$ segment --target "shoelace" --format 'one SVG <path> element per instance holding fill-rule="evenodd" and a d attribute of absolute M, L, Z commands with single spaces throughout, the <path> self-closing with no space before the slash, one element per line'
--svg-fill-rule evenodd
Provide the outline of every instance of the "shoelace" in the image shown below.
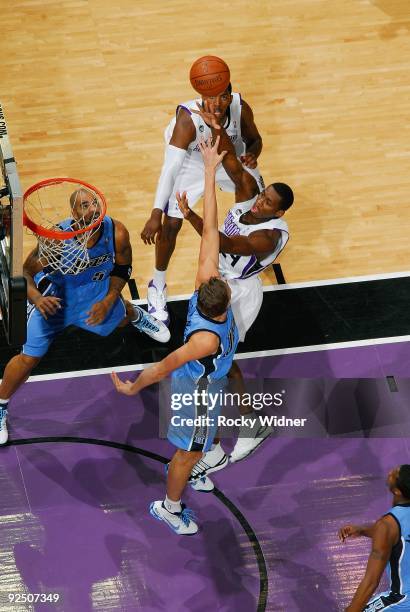
<path fill-rule="evenodd" d="M 137 327 L 141 329 L 147 329 L 151 331 L 157 332 L 159 331 L 159 327 L 152 322 L 148 317 L 147 315 L 143 315 L 143 316 L 137 323 Z"/>
<path fill-rule="evenodd" d="M 154 303 L 154 306 L 156 310 L 163 310 L 166 304 L 166 300 L 164 292 L 159 290 L 155 285 L 152 286 L 155 288 L 155 292 L 151 292 L 150 297 L 150 301 Z"/>
<path fill-rule="evenodd" d="M 180 517 L 185 526 L 189 526 L 190 522 L 193 521 L 193 523 L 196 519 L 196 517 L 192 509 L 186 508 L 185 507 L 181 513 Z"/>
<path fill-rule="evenodd" d="M 5 417 L 6 419 L 8 413 L 6 409 L 0 409 L 0 431 L 2 430 L 3 424 L 3 418 L 5 421 Z"/>

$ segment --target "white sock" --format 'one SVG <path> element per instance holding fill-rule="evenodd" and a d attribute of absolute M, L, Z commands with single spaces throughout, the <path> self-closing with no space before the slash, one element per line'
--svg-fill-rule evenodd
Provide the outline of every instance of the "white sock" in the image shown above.
<path fill-rule="evenodd" d="M 153 279 L 154 284 L 157 289 L 162 290 L 164 287 L 166 283 L 166 269 L 165 271 L 161 271 L 154 268 L 154 272 Z"/>
<path fill-rule="evenodd" d="M 181 512 L 182 508 L 181 504 L 181 500 L 175 501 L 171 500 L 166 496 L 164 503 L 165 508 L 171 513 L 177 513 Z"/>

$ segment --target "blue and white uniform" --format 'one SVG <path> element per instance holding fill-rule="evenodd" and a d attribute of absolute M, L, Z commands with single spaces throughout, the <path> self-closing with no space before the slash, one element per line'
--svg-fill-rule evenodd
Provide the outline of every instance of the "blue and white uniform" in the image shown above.
<path fill-rule="evenodd" d="M 211 134 L 211 130 L 199 115 L 192 113 L 191 109 L 197 110 L 197 103 L 202 103 L 202 99 L 198 98 L 181 103 L 176 109 L 176 116 L 180 109 L 185 109 L 190 115 L 196 131 L 195 139 L 189 145 L 181 168 L 176 178 L 166 211 L 169 216 L 182 218 L 176 198 L 176 192 L 182 192 L 186 191 L 189 205 L 192 208 L 204 193 L 204 167 L 203 160 L 199 145 L 200 139 L 207 139 Z M 241 118 L 242 100 L 239 93 L 232 93 L 232 101 L 227 112 L 227 117 L 224 127 L 234 146 L 238 157 L 246 153 L 246 147 L 241 134 Z M 221 163 L 216 172 L 216 182 L 222 191 L 235 192 L 235 185 L 229 177 Z M 254 177 L 261 191 L 265 187 L 258 168 L 252 169 L 244 168 Z M 169 144 L 176 122 L 175 116 L 168 125 L 164 133 L 165 143 Z"/>
<path fill-rule="evenodd" d="M 207 401 L 199 402 L 200 397 L 195 398 L 194 392 L 197 391 L 202 394 L 203 389 L 215 397 L 219 397 L 219 393 L 224 389 L 227 383 L 227 375 L 231 367 L 238 341 L 238 333 L 234 318 L 229 306 L 226 320 L 221 322 L 216 321 L 206 316 L 200 312 L 197 306 L 198 293 L 195 292 L 189 301 L 187 321 L 184 334 L 185 344 L 193 334 L 201 331 L 205 331 L 215 334 L 219 340 L 219 347 L 215 354 L 203 359 L 188 362 L 173 372 L 171 390 L 173 394 L 188 394 L 192 400 L 189 405 L 182 405 L 181 409 L 177 411 L 173 410 L 171 423 L 168 430 L 168 440 L 177 447 L 185 450 L 200 451 L 206 452 L 210 449 L 218 427 L 218 418 L 221 408 L 220 402 L 211 410 Z M 196 423 L 190 425 L 180 422 L 184 419 L 197 419 Z"/>
<path fill-rule="evenodd" d="M 261 223 L 250 225 L 242 222 L 243 215 L 251 209 L 257 198 L 256 196 L 250 200 L 235 204 L 228 212 L 220 231 L 227 236 L 249 236 L 254 232 L 264 230 L 276 230 L 280 231 L 280 237 L 273 251 L 260 258 L 253 254 L 244 256 L 220 253 L 219 260 L 219 269 L 221 276 L 227 280 L 232 292 L 231 299 L 231 305 L 239 333 L 239 339 L 243 341 L 247 331 L 251 326 L 256 318 L 262 305 L 263 297 L 262 283 L 258 275 L 266 268 L 271 265 L 286 245 L 289 238 L 289 228 L 283 217 L 268 219 Z"/>
<path fill-rule="evenodd" d="M 87 325 L 86 320 L 89 316 L 88 312 L 92 305 L 102 300 L 108 293 L 110 281 L 110 273 L 114 267 L 115 250 L 114 224 L 112 219 L 106 216 L 101 223 L 100 235 L 96 244 L 88 250 L 89 258 L 88 266 L 78 274 L 65 274 L 45 268 L 33 277 L 40 292 L 44 295 L 61 298 L 61 308 L 53 315 L 49 315 L 46 320 L 32 304 L 28 305 L 27 341 L 23 348 L 23 354 L 35 357 L 41 357 L 46 353 L 54 337 L 71 324 L 102 336 L 110 334 L 124 318 L 126 313 L 125 305 L 121 298 L 117 300 L 103 322 L 94 326 Z M 63 231 L 71 228 L 71 219 L 67 219 L 59 224 Z"/>
<path fill-rule="evenodd" d="M 399 504 L 390 509 L 386 516 L 392 516 L 397 522 L 399 529 L 399 542 L 393 547 L 387 568 L 387 572 L 390 584 L 390 590 L 377 595 L 369 602 L 364 610 L 366 612 L 374 612 L 387 609 L 392 611 L 410 612 L 410 503 L 408 504 Z"/>

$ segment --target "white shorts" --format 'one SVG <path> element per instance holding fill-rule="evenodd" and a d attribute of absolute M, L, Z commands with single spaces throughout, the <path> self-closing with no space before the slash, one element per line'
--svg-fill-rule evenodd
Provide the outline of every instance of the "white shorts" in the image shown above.
<path fill-rule="evenodd" d="M 169 217 L 183 218 L 182 213 L 180 212 L 176 198 L 176 192 L 187 192 L 187 197 L 190 208 L 193 208 L 196 203 L 204 194 L 204 166 L 202 160 L 197 161 L 187 158 L 176 178 L 171 196 L 165 211 Z M 221 191 L 235 192 L 235 185 L 230 178 L 221 164 L 216 173 L 216 182 Z M 260 192 L 264 189 L 263 179 L 260 174 L 258 168 L 255 169 L 245 168 L 256 179 Z"/>
<path fill-rule="evenodd" d="M 239 334 L 239 340 L 244 341 L 246 333 L 256 319 L 261 307 L 263 300 L 263 296 L 262 283 L 258 275 L 244 279 L 226 279 L 231 289 L 231 304 L 232 310 Z"/>

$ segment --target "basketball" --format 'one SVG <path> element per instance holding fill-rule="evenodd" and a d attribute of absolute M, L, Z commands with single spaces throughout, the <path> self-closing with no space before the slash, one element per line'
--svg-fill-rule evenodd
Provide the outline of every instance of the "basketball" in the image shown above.
<path fill-rule="evenodd" d="M 197 92 L 203 96 L 215 96 L 222 93 L 228 86 L 230 82 L 230 71 L 228 65 L 221 59 L 215 56 L 204 56 L 195 61 L 190 70 L 190 81 L 192 86 Z"/>

